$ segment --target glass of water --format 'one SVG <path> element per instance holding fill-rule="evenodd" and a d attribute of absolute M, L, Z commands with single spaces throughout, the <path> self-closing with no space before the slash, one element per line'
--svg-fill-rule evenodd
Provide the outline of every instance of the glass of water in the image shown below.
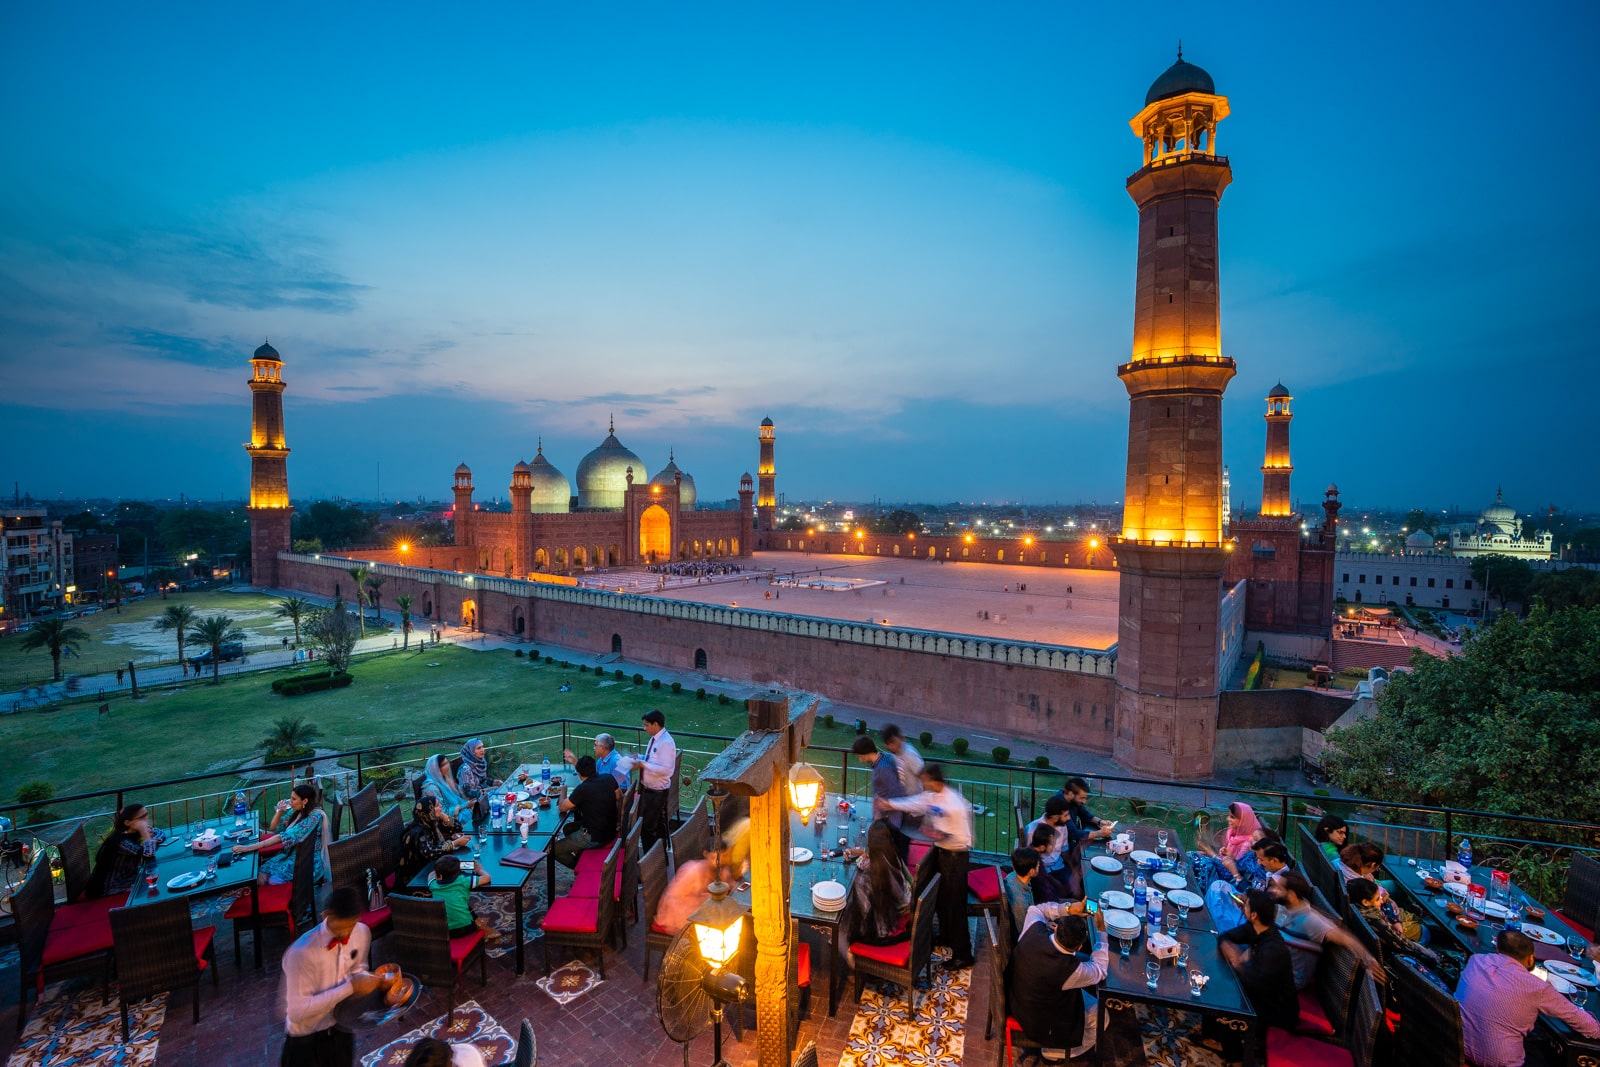
<path fill-rule="evenodd" d="M 1154 959 L 1147 961 L 1145 968 L 1146 980 L 1147 988 L 1154 990 L 1159 986 L 1160 964 Z"/>
<path fill-rule="evenodd" d="M 1133 886 L 1134 878 L 1132 870 L 1124 865 L 1122 876 L 1122 880 L 1125 891 L 1131 891 Z"/>
<path fill-rule="evenodd" d="M 1583 938 L 1574 936 L 1567 939 L 1567 950 L 1570 957 L 1576 962 L 1581 963 L 1586 954 L 1588 945 Z"/>
<path fill-rule="evenodd" d="M 1178 920 L 1180 924 L 1186 924 L 1188 920 L 1190 908 L 1185 905 L 1179 905 L 1177 910 Z"/>
<path fill-rule="evenodd" d="M 1127 959 L 1131 956 L 1132 940 L 1128 938 L 1119 936 L 1117 939 L 1119 944 L 1119 954 L 1122 959 Z"/>
<path fill-rule="evenodd" d="M 1170 835 L 1168 830 L 1163 828 L 1158 830 L 1157 837 L 1159 851 L 1164 855 L 1167 850 Z"/>
<path fill-rule="evenodd" d="M 1190 946 L 1188 942 L 1179 940 L 1178 951 L 1176 957 L 1176 966 L 1180 968 L 1187 969 L 1190 952 Z"/>
<path fill-rule="evenodd" d="M 1180 920 L 1180 917 L 1175 909 L 1169 909 L 1164 913 L 1163 924 L 1166 932 L 1168 936 L 1173 936 L 1178 928 Z"/>

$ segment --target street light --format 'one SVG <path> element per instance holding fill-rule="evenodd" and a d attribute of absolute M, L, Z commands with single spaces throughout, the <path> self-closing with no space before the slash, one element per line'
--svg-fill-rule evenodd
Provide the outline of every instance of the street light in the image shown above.
<path fill-rule="evenodd" d="M 790 797 L 793 806 L 800 815 L 803 825 L 809 825 L 809 818 L 819 804 L 825 785 L 824 779 L 813 766 L 804 761 L 791 766 L 788 777 Z"/>

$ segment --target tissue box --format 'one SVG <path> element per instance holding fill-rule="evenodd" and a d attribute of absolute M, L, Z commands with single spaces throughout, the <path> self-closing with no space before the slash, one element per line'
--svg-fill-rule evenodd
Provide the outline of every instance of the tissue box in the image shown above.
<path fill-rule="evenodd" d="M 217 850 L 222 845 L 222 839 L 216 835 L 209 837 L 198 837 L 190 842 L 191 848 L 197 852 L 208 852 Z"/>
<path fill-rule="evenodd" d="M 1178 955 L 1179 943 L 1173 938 L 1164 933 L 1152 932 L 1146 937 L 1146 950 L 1150 957 L 1157 959 L 1167 959 L 1174 958 Z"/>
<path fill-rule="evenodd" d="M 1448 861 L 1443 868 L 1443 880 L 1447 882 L 1470 883 L 1470 872 L 1457 861 Z"/>

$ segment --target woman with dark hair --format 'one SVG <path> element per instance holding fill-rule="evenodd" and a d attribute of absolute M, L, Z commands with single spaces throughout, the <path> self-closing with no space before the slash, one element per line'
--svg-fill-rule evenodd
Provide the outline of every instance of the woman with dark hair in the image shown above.
<path fill-rule="evenodd" d="M 295 848 L 306 838 L 315 834 L 318 842 L 314 852 L 313 882 L 322 882 L 326 869 L 325 853 L 330 834 L 325 814 L 321 808 L 321 793 L 311 782 L 301 782 L 294 787 L 288 800 L 279 802 L 279 811 L 288 810 L 289 814 L 281 832 L 264 834 L 260 840 L 248 845 L 233 845 L 232 852 L 236 855 L 256 852 L 275 842 L 282 842 L 283 850 L 262 864 L 259 875 L 259 884 L 287 884 L 293 880 Z"/>
<path fill-rule="evenodd" d="M 463 794 L 449 761 L 444 754 L 435 754 L 425 763 L 424 774 L 423 795 L 437 798 L 444 814 L 469 831 L 473 828 L 474 801 Z M 463 759 L 463 769 L 467 765 Z"/>
<path fill-rule="evenodd" d="M 1365 877 L 1359 877 L 1346 882 L 1346 891 L 1352 909 L 1366 921 L 1375 934 L 1389 946 L 1390 950 L 1398 953 L 1419 956 L 1428 961 L 1437 963 L 1439 959 L 1436 953 L 1419 940 L 1425 929 L 1413 916 L 1399 910 L 1375 881 Z M 1406 919 L 1410 919 L 1414 925 L 1408 926 Z"/>
<path fill-rule="evenodd" d="M 1189 854 L 1195 883 L 1201 886 L 1209 886 L 1219 881 L 1249 889 L 1258 876 L 1266 875 L 1256 861 L 1251 846 L 1268 832 L 1261 824 L 1250 805 L 1242 802 L 1233 802 L 1228 809 L 1225 828 L 1218 834 L 1215 845 L 1196 830 L 1197 850 Z"/>
<path fill-rule="evenodd" d="M 404 1062 L 404 1067 L 484 1067 L 485 1062 L 481 1052 L 473 1045 L 466 1043 L 451 1044 L 435 1037 L 425 1037 L 416 1044 Z"/>
<path fill-rule="evenodd" d="M 87 890 L 88 897 L 96 898 L 127 892 L 136 883 L 141 865 L 154 858 L 156 850 L 166 839 L 166 833 L 150 826 L 150 813 L 145 805 L 134 803 L 124 806 L 114 817 L 112 830 L 99 847 Z"/>
<path fill-rule="evenodd" d="M 1315 829 L 1314 835 L 1319 846 L 1330 862 L 1337 863 L 1340 858 L 1340 850 L 1344 848 L 1348 842 L 1349 828 L 1345 820 L 1334 814 L 1325 814 L 1319 821 Z"/>
<path fill-rule="evenodd" d="M 462 833 L 460 826 L 444 814 L 438 798 L 432 795 L 424 795 L 414 808 L 412 820 L 402 836 L 401 852 L 396 875 L 396 885 L 405 886 L 430 863 L 439 857 L 466 846 L 471 842 L 468 836 Z"/>
<path fill-rule="evenodd" d="M 869 828 L 865 853 L 857 860 L 858 872 L 851 886 L 852 901 L 848 937 L 850 941 L 873 945 L 889 945 L 905 940 L 909 935 L 908 925 L 903 922 L 911 907 L 911 875 L 896 850 L 893 834 L 887 823 L 877 819 Z"/>

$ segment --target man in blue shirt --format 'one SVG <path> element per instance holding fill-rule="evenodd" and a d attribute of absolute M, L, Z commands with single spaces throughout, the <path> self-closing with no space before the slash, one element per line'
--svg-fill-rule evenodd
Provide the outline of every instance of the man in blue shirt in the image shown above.
<path fill-rule="evenodd" d="M 597 774 L 610 775 L 616 780 L 619 788 L 626 789 L 630 782 L 630 774 L 619 769 L 620 756 L 615 750 L 615 738 L 608 733 L 599 733 L 594 740 L 594 756 Z M 569 749 L 564 751 L 563 756 L 566 763 L 575 766 L 577 759 L 573 751 Z"/>
<path fill-rule="evenodd" d="M 852 751 L 861 762 L 871 768 L 871 792 L 874 800 L 892 800 L 907 796 L 894 756 L 879 750 L 871 737 L 862 734 L 852 744 Z M 889 828 L 898 854 L 903 862 L 908 863 L 910 839 L 902 829 L 902 813 L 891 809 L 878 816 Z"/>

